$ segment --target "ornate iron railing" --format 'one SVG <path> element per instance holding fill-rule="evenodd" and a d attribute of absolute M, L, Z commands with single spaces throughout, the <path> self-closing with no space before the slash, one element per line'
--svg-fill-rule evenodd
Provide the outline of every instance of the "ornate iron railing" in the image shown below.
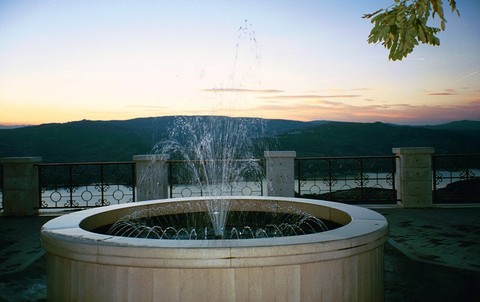
<path fill-rule="evenodd" d="M 135 201 L 135 162 L 110 162 L 108 163 L 72 163 L 50 164 L 38 164 L 39 174 L 40 202 L 39 208 L 43 209 L 56 208 L 85 208 L 94 207 L 131 202 Z"/>
<path fill-rule="evenodd" d="M 182 197 L 191 197 L 218 195 L 243 196 L 259 196 L 263 195 L 263 161 L 260 159 L 250 159 L 249 162 L 261 168 L 262 172 L 257 169 L 250 169 L 242 172 L 239 179 L 227 179 L 223 181 L 224 187 L 220 188 L 219 182 L 211 182 L 215 183 L 210 187 L 204 184 L 209 182 L 205 180 L 196 181 L 197 176 L 193 176 L 193 170 L 199 170 L 199 167 L 191 167 L 205 164 L 199 161 L 172 160 L 168 161 L 169 167 L 169 198 Z M 236 169 L 235 165 L 244 165 L 246 160 L 237 159 L 228 163 L 231 165 L 230 169 Z M 221 165 L 221 160 L 215 160 L 219 165 Z"/>
<path fill-rule="evenodd" d="M 296 158 L 295 161 L 296 196 L 305 198 L 320 199 L 355 204 L 389 204 L 397 202 L 397 197 L 395 185 L 395 156 L 369 156 L 367 157 L 314 157 Z"/>
<path fill-rule="evenodd" d="M 0 165 L 0 210 L 4 209 L 3 208 L 3 186 L 4 188 L 3 183 L 3 165 Z"/>
<path fill-rule="evenodd" d="M 433 203 L 476 203 L 480 202 L 480 154 L 456 154 L 452 155 L 432 155 L 433 189 Z"/>

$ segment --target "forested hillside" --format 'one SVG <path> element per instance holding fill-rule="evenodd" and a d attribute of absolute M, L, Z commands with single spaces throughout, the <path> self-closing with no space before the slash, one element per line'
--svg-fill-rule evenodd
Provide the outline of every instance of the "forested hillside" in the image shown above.
<path fill-rule="evenodd" d="M 465 122 L 452 123 L 434 127 L 426 126 L 402 126 L 380 123 L 350 123 L 334 122 L 326 123 L 303 130 L 286 133 L 277 138 L 283 150 L 297 150 L 297 156 L 325 156 L 372 155 L 387 155 L 392 154 L 392 147 L 434 147 L 437 154 L 470 153 L 480 153 L 480 122 Z M 467 124 L 472 127 L 465 128 Z"/>
<path fill-rule="evenodd" d="M 268 120 L 252 119 L 252 131 L 262 131 L 264 138 L 268 143 L 265 148 L 271 150 L 297 150 L 297 156 L 338 156 L 361 155 L 392 155 L 392 147 L 416 147 L 421 146 L 434 147 L 437 153 L 480 153 L 480 121 L 462 121 L 436 126 L 403 126 L 380 123 L 352 123 L 319 121 L 307 122 L 284 120 Z M 85 120 L 60 124 L 48 124 L 0 130 L 0 157 L 21 156 L 41 156 L 45 162 L 129 161 L 135 154 L 150 154 L 156 143 L 166 139 L 177 117 L 156 117 L 117 121 L 91 121 Z M 181 117 L 185 120 L 199 118 L 197 117 Z M 231 119 L 224 117 L 215 117 L 215 119 Z M 202 121 L 208 122 L 213 120 L 203 118 Z"/>

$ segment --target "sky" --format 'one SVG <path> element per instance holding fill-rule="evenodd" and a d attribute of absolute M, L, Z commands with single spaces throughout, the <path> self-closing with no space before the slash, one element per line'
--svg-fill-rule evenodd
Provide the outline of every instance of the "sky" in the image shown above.
<path fill-rule="evenodd" d="M 367 37 L 373 25 L 361 16 L 392 5 L 393 0 L 361 0 L 285 1 L 279 0 L 245 1 L 133 1 L 40 1 L 0 0 L 0 124 L 11 125 L 58 123 L 81 120 L 124 120 L 133 118 L 175 115 L 221 115 L 286 119 L 303 121 L 322 120 L 408 124 L 438 124 L 458 120 L 480 120 L 480 0 L 457 0 L 460 17 L 448 10 L 446 31 L 439 34 L 441 45 L 436 47 L 420 45 L 403 61 L 388 61 L 388 51 L 381 45 L 367 44 Z"/>

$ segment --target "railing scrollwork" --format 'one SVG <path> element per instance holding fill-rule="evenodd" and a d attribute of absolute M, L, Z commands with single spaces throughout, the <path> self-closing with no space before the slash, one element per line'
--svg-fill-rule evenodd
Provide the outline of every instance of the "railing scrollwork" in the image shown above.
<path fill-rule="evenodd" d="M 480 202 L 480 177 L 476 175 L 480 175 L 480 154 L 453 154 L 449 155 L 432 155 L 433 195 L 433 203 L 475 203 Z"/>
<path fill-rule="evenodd" d="M 209 182 L 204 174 L 196 175 L 195 173 L 200 170 L 195 166 L 204 164 L 199 161 L 169 160 L 169 198 L 182 197 L 215 196 L 224 195 L 237 196 L 259 196 L 263 195 L 263 175 L 262 171 L 246 171 L 237 177 L 230 177 L 224 180 L 215 179 L 216 181 Z M 231 164 L 233 169 L 235 164 L 241 165 L 246 160 L 233 160 Z M 262 167 L 263 163 L 261 159 L 253 159 L 258 166 Z"/>
<path fill-rule="evenodd" d="M 320 157 L 298 158 L 295 160 L 296 186 L 296 195 L 300 197 L 329 200 L 350 203 L 396 203 L 396 192 L 394 176 L 395 174 L 395 156 L 380 156 L 378 157 Z"/>
<path fill-rule="evenodd" d="M 43 209 L 62 208 L 84 208 L 104 206 L 135 201 L 135 164 L 132 162 L 112 162 L 110 163 L 81 163 L 39 164 L 40 203 L 39 208 Z"/>

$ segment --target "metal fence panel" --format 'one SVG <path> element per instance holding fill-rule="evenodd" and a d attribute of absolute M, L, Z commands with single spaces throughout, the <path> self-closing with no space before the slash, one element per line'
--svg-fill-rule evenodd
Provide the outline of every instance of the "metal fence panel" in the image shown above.
<path fill-rule="evenodd" d="M 353 204 L 397 203 L 395 183 L 395 156 L 383 156 L 381 157 L 324 157 L 296 158 L 295 163 L 296 195 L 299 197 L 335 201 Z"/>
<path fill-rule="evenodd" d="M 3 184 L 3 165 L 0 165 L 0 210 L 3 209 L 3 189 L 4 185 Z"/>
<path fill-rule="evenodd" d="M 432 156 L 433 179 L 433 203 L 480 203 L 480 154 L 455 154 L 453 155 L 436 155 Z"/>
<path fill-rule="evenodd" d="M 201 167 L 194 166 L 204 164 L 201 162 L 177 160 L 169 161 L 169 198 L 182 197 L 217 196 L 221 195 L 232 196 L 259 196 L 263 195 L 263 171 L 259 171 L 255 168 L 246 170 L 242 169 L 240 175 L 225 173 L 227 179 L 217 179 L 211 180 L 203 179 L 206 174 L 202 173 L 195 175 L 195 171 L 201 170 Z M 230 169 L 235 169 L 235 165 L 243 165 L 245 160 L 234 160 L 229 162 L 229 165 L 234 165 Z M 254 159 L 255 165 L 262 167 L 263 163 L 260 159 Z M 220 160 L 216 160 L 221 166 Z"/>
<path fill-rule="evenodd" d="M 80 163 L 58 164 L 39 164 L 40 203 L 39 208 L 85 208 L 132 202 L 135 201 L 135 166 L 134 162 L 123 162 L 117 163 L 114 162 L 110 163 Z"/>

